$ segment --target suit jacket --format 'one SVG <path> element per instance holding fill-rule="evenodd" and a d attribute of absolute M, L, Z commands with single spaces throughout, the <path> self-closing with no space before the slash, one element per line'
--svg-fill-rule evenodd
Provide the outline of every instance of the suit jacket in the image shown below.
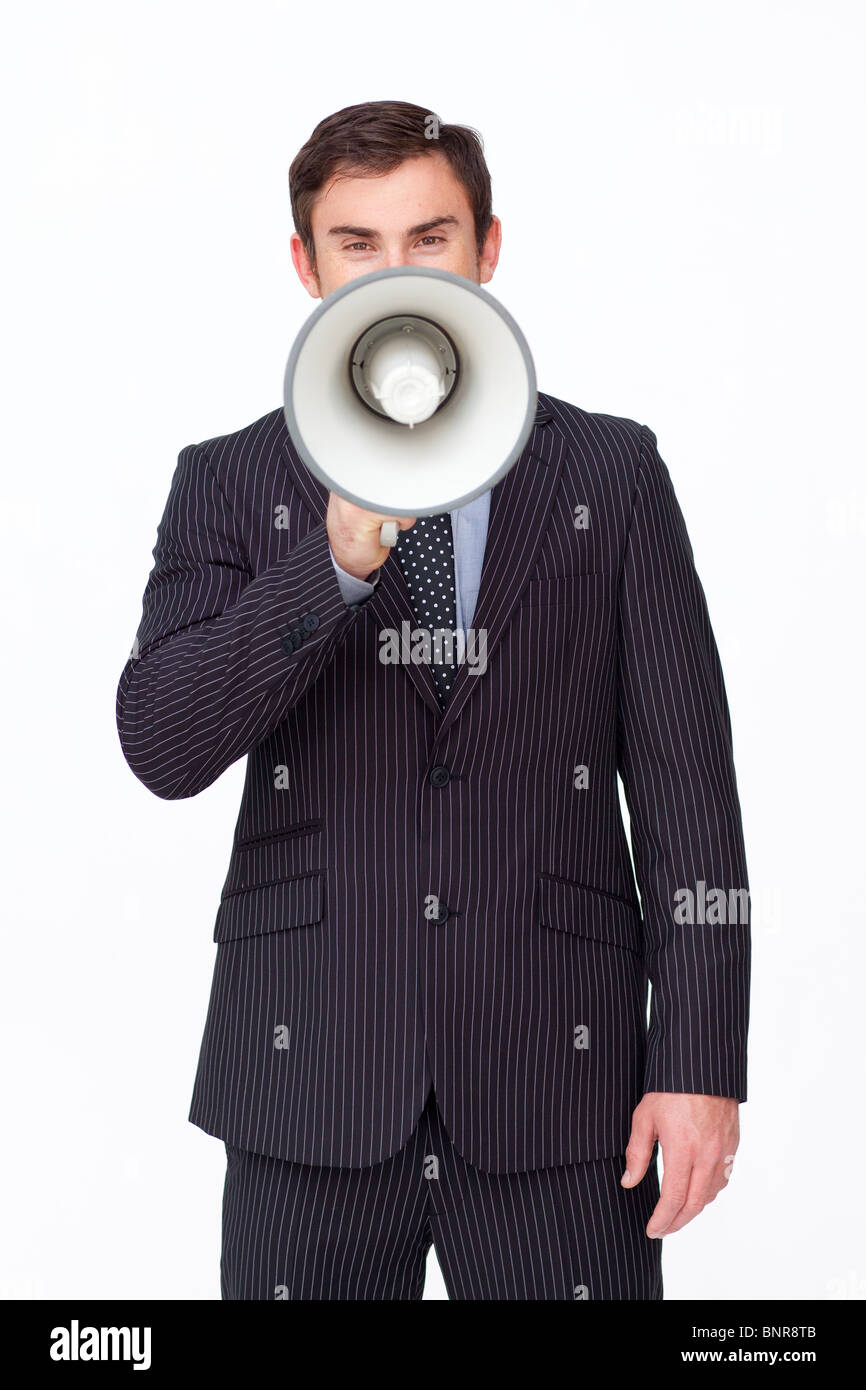
<path fill-rule="evenodd" d="M 432 1080 L 445 1125 L 461 1155 L 485 1171 L 508 1172 L 623 1153 L 633 1109 L 645 1090 L 708 1093 L 745 1100 L 750 949 L 745 858 L 723 675 L 685 524 L 651 428 L 539 394 L 535 425 L 521 458 L 494 488 L 474 628 L 486 630 L 486 670 L 460 665 L 443 713 L 428 665 L 379 660 L 383 631 L 418 626 L 399 566 L 391 556 L 369 601 L 349 606 L 341 595 L 325 532 L 327 493 L 294 451 L 280 407 L 241 430 L 182 448 L 158 534 L 137 640 L 117 690 L 117 724 L 124 755 L 138 779 L 162 799 L 194 796 L 247 754 L 246 781 L 215 923 L 216 961 L 189 1120 L 233 1145 L 304 1163 L 364 1167 L 396 1153 L 418 1122 Z M 634 869 L 620 812 L 617 772 L 629 803 Z"/>

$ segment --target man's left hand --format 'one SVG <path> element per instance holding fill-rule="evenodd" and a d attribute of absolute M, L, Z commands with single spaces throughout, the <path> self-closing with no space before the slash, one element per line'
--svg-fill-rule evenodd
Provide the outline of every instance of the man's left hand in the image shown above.
<path fill-rule="evenodd" d="M 622 1187 L 632 1188 L 641 1181 L 647 1171 L 655 1141 L 659 1140 L 664 1160 L 664 1173 L 658 1201 L 646 1229 L 647 1237 L 670 1236 L 690 1222 L 727 1184 L 739 1140 L 738 1100 L 730 1098 L 686 1093 L 646 1093 L 633 1113 L 631 1134 L 626 1152 L 626 1170 L 621 1180 Z"/>

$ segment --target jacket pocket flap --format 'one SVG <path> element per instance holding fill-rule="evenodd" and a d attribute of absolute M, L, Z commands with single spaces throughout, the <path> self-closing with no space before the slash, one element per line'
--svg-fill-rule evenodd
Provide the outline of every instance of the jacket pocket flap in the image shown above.
<path fill-rule="evenodd" d="M 215 943 L 263 935 L 291 928 L 320 922 L 323 915 L 323 876 L 321 870 L 233 891 L 223 897 L 216 918 L 213 936 Z"/>
<path fill-rule="evenodd" d="M 642 921 L 638 908 L 625 900 L 590 887 L 546 873 L 537 875 L 536 920 L 540 925 L 627 949 L 642 955 Z"/>

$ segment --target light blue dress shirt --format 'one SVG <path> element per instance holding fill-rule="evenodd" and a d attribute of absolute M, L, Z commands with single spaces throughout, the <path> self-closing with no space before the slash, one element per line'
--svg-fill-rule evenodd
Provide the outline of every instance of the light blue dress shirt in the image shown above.
<path fill-rule="evenodd" d="M 465 632 L 471 627 L 479 588 L 487 535 L 491 492 L 487 490 L 471 501 L 450 512 L 454 553 L 456 600 L 456 628 Z M 372 595 L 380 577 L 378 571 L 372 582 L 360 579 L 347 573 L 338 565 L 331 551 L 331 557 L 343 597 L 347 603 L 362 603 Z"/>

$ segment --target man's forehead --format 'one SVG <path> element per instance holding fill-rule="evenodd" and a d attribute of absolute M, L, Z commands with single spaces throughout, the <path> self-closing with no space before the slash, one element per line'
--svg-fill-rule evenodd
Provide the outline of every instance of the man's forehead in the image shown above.
<path fill-rule="evenodd" d="M 311 213 L 319 222 L 360 202 L 369 206 L 377 204 L 386 212 L 391 199 L 397 206 L 409 190 L 404 186 L 411 182 L 411 196 L 417 209 L 418 201 L 425 197 L 425 184 L 429 184 L 430 207 L 426 210 L 429 216 L 464 213 L 468 207 L 468 199 L 462 186 L 443 157 L 434 151 L 430 156 L 416 156 L 383 175 L 370 174 L 363 170 L 347 168 L 339 171 L 328 180 L 317 196 Z M 442 205 L 442 195 L 447 192 L 449 205 L 447 209 Z"/>

